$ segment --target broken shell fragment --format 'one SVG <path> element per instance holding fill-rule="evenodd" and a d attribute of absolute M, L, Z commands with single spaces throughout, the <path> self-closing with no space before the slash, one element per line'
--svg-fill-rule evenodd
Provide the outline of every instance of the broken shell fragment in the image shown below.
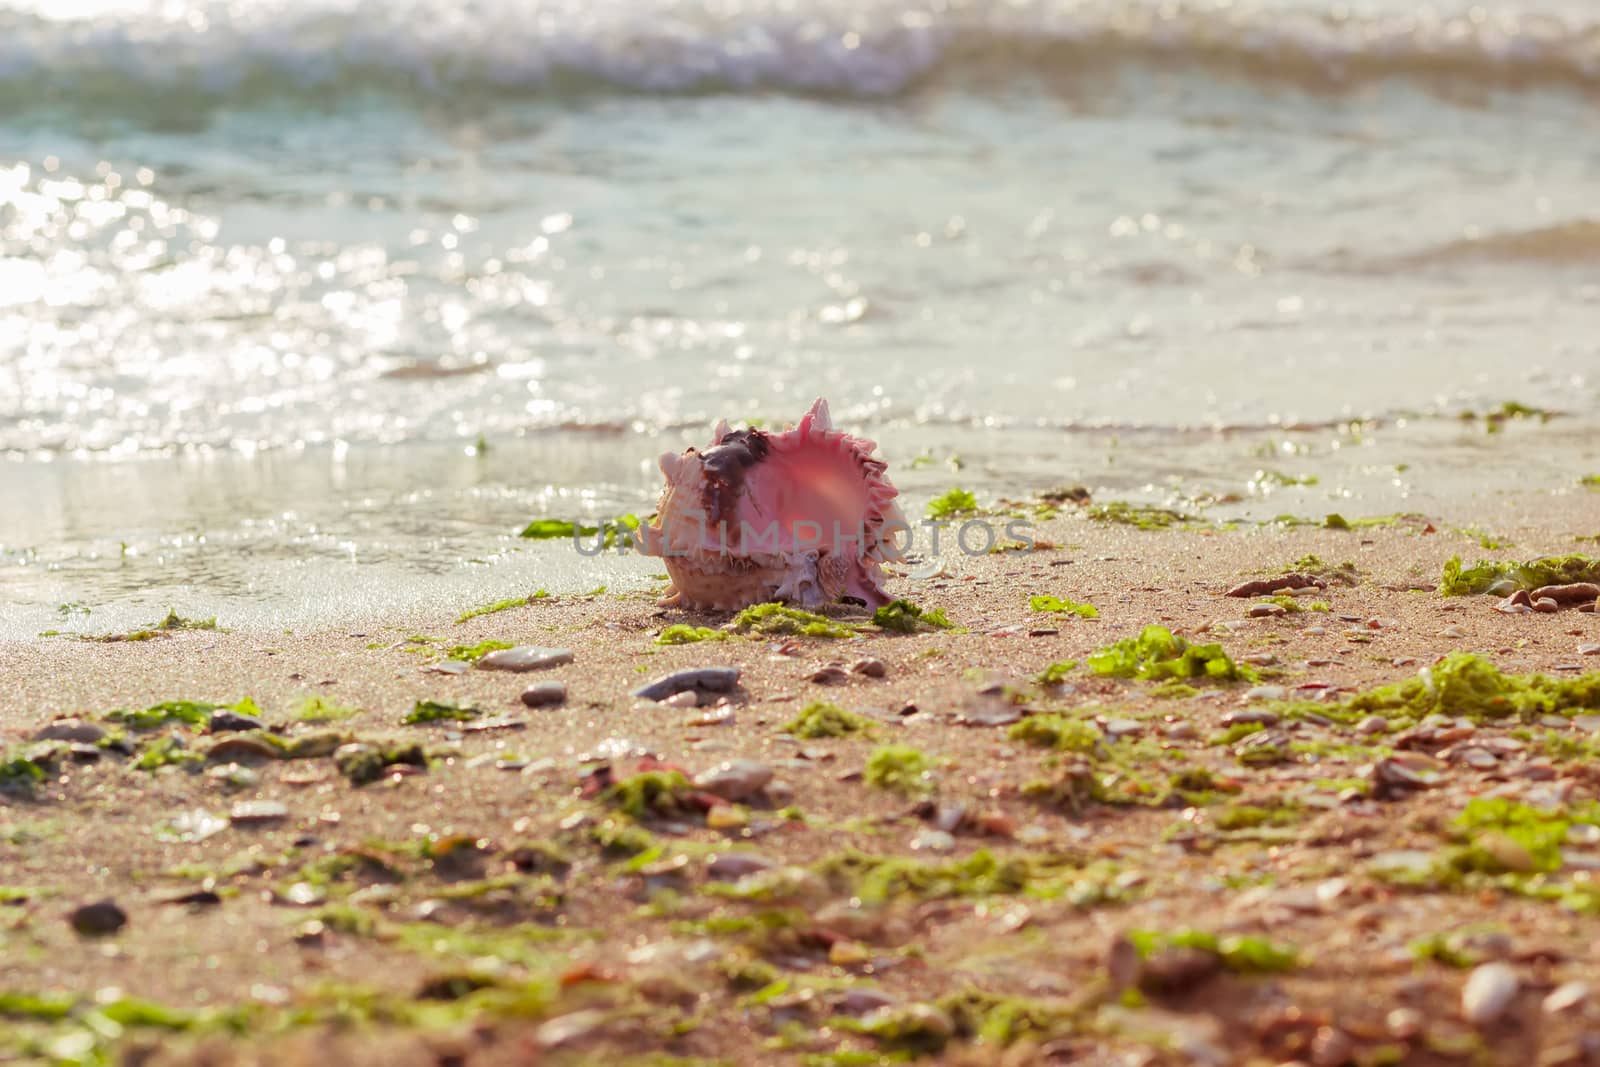
<path fill-rule="evenodd" d="M 818 399 L 797 426 L 774 433 L 755 428 L 734 431 L 719 421 L 710 447 L 663 454 L 658 462 L 667 481 L 654 518 L 634 533 L 642 553 L 663 557 L 672 585 L 662 605 L 701 609 L 735 610 L 757 603 L 786 600 L 812 610 L 848 594 L 874 608 L 888 602 L 881 563 L 902 558 L 894 537 L 909 528 L 894 499 L 899 494 L 885 476 L 886 462 L 873 456 L 875 443 L 833 429 L 825 399 Z"/>

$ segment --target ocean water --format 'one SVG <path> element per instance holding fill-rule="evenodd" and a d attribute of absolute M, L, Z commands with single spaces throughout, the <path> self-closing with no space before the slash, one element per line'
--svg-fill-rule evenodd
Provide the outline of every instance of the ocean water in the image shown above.
<path fill-rule="evenodd" d="M 649 511 L 658 485 L 654 454 L 698 442 L 715 417 L 793 420 L 821 394 L 839 423 L 877 438 L 912 506 L 957 483 L 990 498 L 1081 482 L 1101 497 L 1180 502 L 1224 518 L 1450 509 L 1497 492 L 1569 493 L 1600 465 L 1600 14 L 1588 0 L 1468 3 L 1403 0 L 478 0 L 0 0 L 0 637 L 58 628 L 102 632 L 178 610 L 240 626 L 352 625 L 530 591 L 647 586 L 654 563 L 516 539 L 526 520 Z M 1460 418 L 1510 401 L 1557 414 L 1487 426 Z"/>

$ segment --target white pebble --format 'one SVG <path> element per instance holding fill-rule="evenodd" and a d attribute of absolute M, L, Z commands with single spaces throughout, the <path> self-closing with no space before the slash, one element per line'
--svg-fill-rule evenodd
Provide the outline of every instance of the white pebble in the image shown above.
<path fill-rule="evenodd" d="M 1485 1026 L 1499 1019 L 1510 1006 L 1520 989 L 1520 980 L 1515 970 L 1504 961 L 1492 961 L 1480 965 L 1472 971 L 1463 989 L 1461 1003 L 1463 1019 L 1476 1026 Z"/>

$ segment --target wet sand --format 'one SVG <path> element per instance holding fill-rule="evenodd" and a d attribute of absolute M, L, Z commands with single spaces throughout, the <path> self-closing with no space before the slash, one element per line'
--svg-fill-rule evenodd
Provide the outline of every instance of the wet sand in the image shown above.
<path fill-rule="evenodd" d="M 1482 525 L 1513 544 L 1491 553 L 1444 519 L 1357 530 L 1138 530 L 1067 516 L 1040 528 L 1057 549 L 952 560 L 947 577 L 890 589 L 947 613 L 961 631 L 653 643 L 669 623 L 719 627 L 728 617 L 663 612 L 644 594 L 550 598 L 456 624 L 451 617 L 322 634 L 180 631 L 142 642 L 33 641 L 0 645 L 7 759 L 28 753 L 36 730 L 65 716 L 114 733 L 106 712 L 173 701 L 256 702 L 270 733 L 320 755 L 291 759 L 238 757 L 139 769 L 154 747 L 200 755 L 231 736 L 183 726 L 127 733 L 126 749 L 60 751 L 43 780 L 0 791 L 0 1046 L 73 1062 L 548 1062 L 656 1055 L 735 1062 L 875 1062 L 874 1055 L 939 1053 L 954 1062 L 1588 1063 L 1600 1004 L 1567 985 L 1600 967 L 1600 855 L 1592 721 L 1464 720 L 1428 736 L 1412 721 L 1306 712 L 1409 677 L 1451 652 L 1478 652 L 1502 671 L 1575 679 L 1599 667 L 1600 619 L 1591 614 L 1500 615 L 1491 597 L 1443 598 L 1434 587 L 1448 557 L 1524 558 L 1586 550 L 1574 539 L 1600 533 L 1591 497 L 1498 501 Z M 1091 673 L 1086 657 L 1152 623 L 1222 647 L 1259 679 L 1178 689 Z M 631 818 L 604 786 L 645 770 L 700 774 L 727 760 L 755 760 L 773 781 L 733 804 L 660 776 L 666 797 Z M 1311 555 L 1354 568 L 1282 616 L 1259 617 L 1222 591 Z M 1556 870 L 1516 831 L 1481 841 L 1455 823 L 1470 800 L 1489 796 L 1565 813 Z M 536 673 L 432 673 L 449 647 L 489 640 L 570 648 L 574 662 Z M 741 684 L 727 700 L 692 709 L 638 701 L 628 691 L 676 669 L 736 665 Z M 330 746 L 364 742 L 395 755 L 409 741 L 425 749 L 428 767 L 401 766 L 358 788 L 342 774 Z M 1083 752 L 1037 748 L 1004 719 L 1089 722 L 1103 737 Z M 816 700 L 857 712 L 871 725 L 846 737 L 795 738 L 784 727 Z M 896 791 L 863 771 L 881 747 L 910 745 L 928 758 Z M 74 908 L 111 899 L 127 923 L 98 937 L 74 932 Z M 402 725 L 418 699 L 478 707 L 474 722 Z M 343 722 L 297 723 L 294 708 L 312 694 L 360 710 Z M 1029 610 L 1036 593 L 1095 604 L 1097 620 Z M 552 680 L 568 687 L 561 707 L 524 708 L 522 689 Z M 1498 870 L 1462 870 L 1460 848 L 1500 857 Z M 1049 663 L 1079 661 L 1058 687 L 1033 681 Z M 850 666 L 870 657 L 884 666 L 878 679 Z"/>

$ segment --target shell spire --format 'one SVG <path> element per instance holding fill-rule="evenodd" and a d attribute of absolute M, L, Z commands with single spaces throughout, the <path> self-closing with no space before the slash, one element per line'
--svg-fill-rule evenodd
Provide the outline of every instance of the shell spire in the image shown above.
<path fill-rule="evenodd" d="M 875 607 L 888 602 L 881 563 L 902 558 L 895 537 L 910 530 L 894 500 L 898 493 L 886 477 L 886 462 L 875 457 L 875 443 L 834 429 L 827 401 L 819 397 L 796 426 L 775 433 L 756 428 L 733 430 L 719 419 L 709 447 L 663 454 L 658 462 L 666 481 L 655 518 L 635 532 L 636 543 L 645 554 L 663 557 L 673 586 L 664 604 L 694 608 L 734 610 L 755 603 L 783 599 L 813 609 L 848 595 Z"/>

